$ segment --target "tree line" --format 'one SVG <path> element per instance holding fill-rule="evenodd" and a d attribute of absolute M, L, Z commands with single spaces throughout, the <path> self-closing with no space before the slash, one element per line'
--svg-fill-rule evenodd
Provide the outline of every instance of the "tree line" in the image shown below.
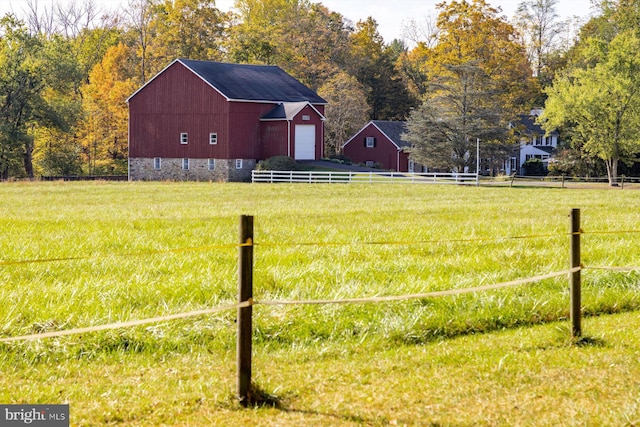
<path fill-rule="evenodd" d="M 518 115 L 545 105 L 544 127 L 562 129 L 565 143 L 555 167 L 564 173 L 595 172 L 600 166 L 616 174 L 618 162 L 632 163 L 639 151 L 636 128 L 640 114 L 635 70 L 640 0 L 599 0 L 597 13 L 574 32 L 568 32 L 569 22 L 559 20 L 555 9 L 559 0 L 524 0 L 510 20 L 483 0 L 446 1 L 437 5 L 437 16 L 405 25 L 403 40 L 383 41 L 374 17 L 355 23 L 321 4 L 305 0 L 236 0 L 233 13 L 220 11 L 213 0 L 131 0 L 123 10 L 101 11 L 92 0 L 43 5 L 36 0 L 29 0 L 21 19 L 10 13 L 0 19 L 0 179 L 43 175 L 116 174 L 127 172 L 127 97 L 176 58 L 277 65 L 319 93 L 329 102 L 326 111 L 326 153 L 340 156 L 342 144 L 369 120 L 407 120 L 413 159 L 432 168 L 462 169 L 475 163 L 473 146 L 479 137 L 483 142 L 481 156 L 485 159 L 501 159 L 513 149 Z"/>

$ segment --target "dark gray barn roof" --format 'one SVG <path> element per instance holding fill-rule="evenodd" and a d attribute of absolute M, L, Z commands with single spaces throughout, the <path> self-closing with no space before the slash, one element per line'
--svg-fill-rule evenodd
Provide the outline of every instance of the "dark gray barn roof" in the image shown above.
<path fill-rule="evenodd" d="M 230 100 L 264 101 L 281 102 L 302 102 L 306 101 L 315 104 L 326 104 L 327 102 L 313 91 L 285 72 L 277 66 L 271 66 L 238 64 L 180 59 L 178 61 L 194 72 Z"/>
<path fill-rule="evenodd" d="M 402 134 L 407 132 L 406 126 L 406 122 L 402 121 L 393 121 L 373 120 L 372 123 L 377 127 L 393 142 L 400 148 L 408 148 L 412 145 L 402 138 Z"/>

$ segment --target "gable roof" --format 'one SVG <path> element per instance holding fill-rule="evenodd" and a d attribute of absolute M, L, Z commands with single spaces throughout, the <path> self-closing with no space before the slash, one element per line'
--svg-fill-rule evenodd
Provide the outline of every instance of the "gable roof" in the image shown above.
<path fill-rule="evenodd" d="M 349 143 L 370 125 L 374 126 L 396 146 L 398 150 L 411 147 L 412 144 L 402 138 L 402 134 L 407 133 L 406 122 L 404 121 L 394 121 L 372 120 L 361 129 L 351 138 L 343 144 L 343 147 Z"/>
<path fill-rule="evenodd" d="M 371 122 L 399 148 L 408 148 L 412 145 L 402 138 L 402 134 L 407 133 L 406 122 L 404 121 L 389 121 L 375 120 Z"/>
<path fill-rule="evenodd" d="M 239 64 L 181 59 L 176 59 L 164 69 L 150 80 L 127 99 L 127 101 L 133 97 L 164 71 L 176 63 L 183 65 L 219 92 L 229 101 L 282 102 L 307 102 L 317 104 L 327 104 L 327 102 L 313 91 L 275 65 L 273 66 Z"/>
<path fill-rule="evenodd" d="M 271 120 L 293 120 L 294 117 L 308 105 L 312 109 L 320 116 L 321 120 L 325 120 L 325 118 L 313 105 L 308 102 L 296 102 L 292 103 L 280 103 L 270 111 L 260 118 L 264 121 Z"/>
<path fill-rule="evenodd" d="M 547 133 L 537 121 L 537 116 L 533 115 L 528 115 L 518 115 L 520 124 L 524 127 L 524 134 L 531 135 L 544 135 Z M 549 134 L 559 134 L 556 130 L 549 132 Z"/>

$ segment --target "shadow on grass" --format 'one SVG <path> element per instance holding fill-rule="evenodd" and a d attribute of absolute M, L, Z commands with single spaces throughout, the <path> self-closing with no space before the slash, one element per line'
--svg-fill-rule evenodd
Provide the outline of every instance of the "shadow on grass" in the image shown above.
<path fill-rule="evenodd" d="M 259 385 L 252 381 L 246 397 L 238 398 L 238 403 L 245 408 L 273 408 L 283 410 L 285 398 L 266 391 Z"/>

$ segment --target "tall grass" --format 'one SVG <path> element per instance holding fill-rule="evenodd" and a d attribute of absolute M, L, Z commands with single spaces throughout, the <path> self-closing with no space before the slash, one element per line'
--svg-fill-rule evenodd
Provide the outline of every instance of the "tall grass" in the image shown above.
<path fill-rule="evenodd" d="M 568 269 L 569 259 L 569 209 L 582 208 L 583 261 L 586 266 L 639 266 L 640 191 L 440 187 L 412 185 L 266 185 L 187 183 L 13 183 L 0 185 L 0 336 L 4 337 L 159 316 L 236 302 L 238 219 L 241 214 L 255 215 L 255 258 L 254 297 L 259 300 L 334 299 L 417 293 L 495 283 Z M 294 402 L 302 411 L 234 413 L 229 398 L 234 376 L 235 312 L 130 328 L 36 341 L 0 344 L 0 401 L 11 403 L 72 402 L 73 425 L 220 425 L 251 423 L 258 425 L 296 425 L 411 424 L 412 417 L 429 417 L 435 424 L 525 425 L 554 424 L 556 404 L 547 395 L 562 399 L 574 394 L 573 374 L 583 362 L 608 371 L 603 389 L 594 384 L 574 392 L 585 402 L 595 392 L 603 394 L 594 409 L 577 412 L 571 403 L 556 412 L 572 415 L 575 422 L 635 423 L 638 405 L 628 400 L 634 377 L 625 370 L 619 376 L 606 366 L 628 366 L 636 347 L 630 344 L 607 354 L 611 341 L 580 355 L 554 338 L 532 343 L 511 328 L 567 318 L 569 303 L 567 279 L 561 278 L 518 287 L 475 294 L 371 305 L 255 306 L 256 379 L 278 395 Z M 640 274 L 587 269 L 583 274 L 584 313 L 591 315 L 640 309 Z M 509 346 L 488 335 L 485 344 L 472 344 L 469 335 L 503 329 L 522 342 Z M 505 403 L 494 406 L 496 390 L 516 393 L 507 401 L 522 408 L 516 412 Z M 624 325 L 613 328 L 613 340 L 639 340 L 625 332 Z M 558 380 L 560 397 L 535 381 Z M 433 382 L 416 384 L 416 366 Z M 605 406 L 608 401 L 632 405 L 617 411 Z M 564 360 L 571 360 L 569 374 L 558 373 Z M 462 335 L 460 347 L 443 339 Z M 460 377 L 469 368 L 477 381 Z M 522 374 L 530 365 L 535 367 L 532 378 Z M 533 382 L 532 391 L 522 387 L 522 381 Z M 543 371 L 546 362 L 554 369 Z"/>
<path fill-rule="evenodd" d="M 94 325 L 206 308 L 234 301 L 236 293 L 237 226 L 239 214 L 255 215 L 256 254 L 254 288 L 255 299 L 335 299 L 416 293 L 489 284 L 568 269 L 568 213 L 572 207 L 581 208 L 585 232 L 640 229 L 640 193 L 627 191 L 445 187 L 410 185 L 263 185 L 184 183 L 16 183 L 1 186 L 0 244 L 3 261 L 74 259 L 48 262 L 8 264 L 0 267 L 1 293 L 0 332 L 5 336 Z M 500 291 L 382 305 L 259 307 L 254 311 L 257 341 L 270 346 L 328 340 L 377 340 L 389 342 L 424 342 L 438 337 L 480 332 L 559 319 L 568 316 L 568 292 L 565 278 Z M 233 311 L 211 317 L 63 339 L 62 345 L 36 344 L 47 348 L 42 357 L 70 354 L 83 358 L 116 349 L 139 351 L 188 351 L 197 345 L 227 348 L 233 345 Z M 638 273 L 585 272 L 585 312 L 591 315 L 639 308 Z M 594 266 L 637 265 L 640 246 L 636 233 L 586 234 L 583 239 L 583 263 Z M 12 344 L 9 349 L 29 349 L 32 344 Z"/>

